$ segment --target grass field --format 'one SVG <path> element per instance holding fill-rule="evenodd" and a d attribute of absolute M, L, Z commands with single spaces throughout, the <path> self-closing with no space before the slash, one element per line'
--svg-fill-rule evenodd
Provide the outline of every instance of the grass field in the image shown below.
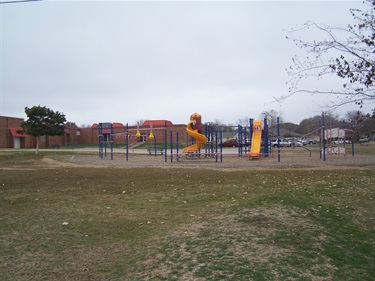
<path fill-rule="evenodd" d="M 40 153 L 36 156 L 33 152 L 17 153 L 0 153 L 0 280 L 375 280 L 375 170 L 373 166 L 312 169 L 215 169 L 170 167 L 158 168 L 127 168 L 50 167 L 42 160 L 46 157 L 54 158 L 58 152 Z"/>

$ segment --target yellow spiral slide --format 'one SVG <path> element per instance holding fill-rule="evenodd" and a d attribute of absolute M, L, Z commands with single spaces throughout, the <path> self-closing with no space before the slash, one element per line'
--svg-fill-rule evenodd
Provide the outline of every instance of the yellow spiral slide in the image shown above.
<path fill-rule="evenodd" d="M 186 129 L 188 134 L 196 140 L 196 143 L 187 147 L 183 149 L 183 153 L 191 153 L 198 152 L 201 147 L 207 142 L 207 140 L 206 136 L 198 132 L 198 130 L 193 128 L 193 126 L 195 122 L 195 120 L 191 120 L 187 125 L 187 127 Z"/>

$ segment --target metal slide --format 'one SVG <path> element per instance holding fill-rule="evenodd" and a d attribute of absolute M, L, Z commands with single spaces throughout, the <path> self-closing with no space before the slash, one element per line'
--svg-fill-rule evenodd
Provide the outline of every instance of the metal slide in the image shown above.
<path fill-rule="evenodd" d="M 251 145 L 250 154 L 250 158 L 259 158 L 260 154 L 261 141 L 262 131 L 262 124 L 261 120 L 254 120 L 253 127 L 253 133 Z"/>
<path fill-rule="evenodd" d="M 196 142 L 196 143 L 187 147 L 183 149 L 183 153 L 193 153 L 198 152 L 201 147 L 207 142 L 207 139 L 205 135 L 199 133 L 198 130 L 193 128 L 194 120 L 191 120 L 187 125 L 187 132 L 191 137 L 195 138 Z"/>

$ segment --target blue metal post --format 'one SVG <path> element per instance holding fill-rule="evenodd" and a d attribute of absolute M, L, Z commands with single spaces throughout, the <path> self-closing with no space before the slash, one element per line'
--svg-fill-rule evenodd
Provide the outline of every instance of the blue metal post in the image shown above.
<path fill-rule="evenodd" d="M 177 131 L 176 136 L 176 148 L 177 158 L 176 158 L 178 162 L 179 160 L 179 134 Z"/>
<path fill-rule="evenodd" d="M 114 133 L 113 128 L 113 124 L 111 124 L 110 129 L 111 127 L 110 132 L 110 139 L 111 155 L 111 160 L 113 160 L 113 135 Z"/>
<path fill-rule="evenodd" d="M 126 123 L 126 161 L 128 161 L 129 147 L 129 138 L 128 127 L 128 123 Z"/>
<path fill-rule="evenodd" d="M 154 152 L 155 158 L 157 156 L 156 145 L 156 136 L 154 136 Z"/>
<path fill-rule="evenodd" d="M 212 157 L 213 155 L 213 141 L 214 137 L 213 134 L 213 129 L 211 124 L 207 124 L 207 139 L 208 143 L 207 148 L 207 156 Z"/>
<path fill-rule="evenodd" d="M 217 155 L 218 151 L 218 141 L 217 137 L 218 137 L 217 131 L 215 131 L 215 141 L 216 139 L 215 144 L 215 162 L 218 162 L 218 153 Z"/>
<path fill-rule="evenodd" d="M 326 160 L 326 148 L 325 133 L 325 127 L 324 116 L 324 112 L 322 112 L 322 133 L 323 149 L 323 158 L 325 162 Z M 327 152 L 328 154 L 328 151 Z"/>
<path fill-rule="evenodd" d="M 264 118 L 264 126 L 263 131 L 264 147 L 264 157 L 268 157 L 269 155 L 269 148 L 268 131 L 268 127 L 267 118 Z"/>
<path fill-rule="evenodd" d="M 322 138 L 323 140 L 322 129 L 322 123 L 320 119 L 319 121 L 320 135 L 320 139 L 319 143 L 320 147 L 319 146 L 320 154 L 320 159 L 322 159 L 322 155 L 323 143 Z"/>
<path fill-rule="evenodd" d="M 102 145 L 103 137 L 101 127 L 101 123 L 99 123 L 99 129 L 98 142 L 99 158 L 103 158 L 103 152 Z"/>
<path fill-rule="evenodd" d="M 217 144 L 217 140 L 214 134 L 214 129 L 211 123 L 210 128 L 210 137 L 211 135 L 210 142 L 210 153 L 212 158 L 214 154 L 214 142 L 213 144 L 214 138 Z"/>
<path fill-rule="evenodd" d="M 220 146 L 220 162 L 222 162 L 222 156 L 223 158 L 222 154 L 223 155 L 222 151 L 223 153 L 223 148 L 224 147 Z M 223 133 L 224 132 L 220 131 L 220 143 L 222 143 L 222 139 Z"/>
<path fill-rule="evenodd" d="M 167 162 L 167 136 L 168 138 L 167 133 L 167 123 L 165 120 L 164 129 L 164 154 L 165 162 Z"/>
<path fill-rule="evenodd" d="M 242 156 L 242 126 L 240 125 L 237 126 L 238 136 L 237 135 L 238 142 L 238 156 Z"/>
<path fill-rule="evenodd" d="M 252 144 L 253 130 L 253 125 L 254 119 L 250 118 L 249 120 L 250 128 L 249 126 L 250 141 Z"/>
<path fill-rule="evenodd" d="M 246 155 L 248 151 L 247 144 L 248 143 L 247 136 L 247 129 L 245 125 L 244 130 L 244 145 L 245 149 L 243 150 L 245 150 L 244 152 Z"/>
<path fill-rule="evenodd" d="M 173 161 L 173 138 L 172 133 L 173 133 L 171 129 L 170 134 L 170 154 L 171 152 L 170 160 L 171 164 Z"/>
<path fill-rule="evenodd" d="M 114 147 L 113 142 L 111 139 L 110 145 L 111 147 L 111 160 L 113 160 L 113 145 Z M 112 139 L 112 137 L 110 138 Z"/>
<path fill-rule="evenodd" d="M 352 148 L 352 155 L 354 158 L 354 153 L 355 155 L 354 150 L 354 123 L 352 119 L 351 123 L 352 137 L 352 142 L 351 140 Z"/>
<path fill-rule="evenodd" d="M 206 158 L 209 154 L 210 144 L 211 137 L 210 136 L 210 131 L 209 124 L 205 123 L 205 134 L 207 141 L 205 145 L 205 156 Z"/>
<path fill-rule="evenodd" d="M 280 128 L 279 121 L 279 117 L 277 117 L 277 131 L 278 137 L 277 141 L 278 145 L 278 162 L 280 162 L 280 156 L 281 158 L 280 151 Z"/>

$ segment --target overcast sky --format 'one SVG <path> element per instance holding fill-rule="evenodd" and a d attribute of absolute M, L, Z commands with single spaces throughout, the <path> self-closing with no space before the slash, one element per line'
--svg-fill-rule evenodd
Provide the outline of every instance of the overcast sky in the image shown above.
<path fill-rule="evenodd" d="M 196 112 L 202 115 L 202 122 L 219 121 L 236 124 L 238 120 L 247 117 L 258 119 L 262 111 L 274 109 L 281 112 L 285 121 L 297 123 L 321 112 L 322 97 L 306 95 L 294 96 L 280 104 L 272 102 L 274 98 L 288 93 L 286 68 L 290 67 L 292 57 L 296 54 L 303 54 L 291 41 L 284 39 L 290 29 L 295 28 L 310 20 L 332 26 L 345 26 L 352 21 L 349 8 L 364 8 L 361 0 L 355 1 L 242 1 L 238 2 L 200 1 L 149 1 L 46 1 L 0 5 L 1 29 L 1 40 L 0 115 L 25 118 L 24 108 L 39 105 L 64 113 L 67 119 L 79 125 L 89 125 L 100 122 L 117 122 L 133 124 L 138 120 L 155 119 L 167 119 L 176 124 L 186 124 L 191 114 Z M 354 105 L 341 109 L 338 114 L 357 109 Z M 370 112 L 369 106 L 363 111 Z"/>

